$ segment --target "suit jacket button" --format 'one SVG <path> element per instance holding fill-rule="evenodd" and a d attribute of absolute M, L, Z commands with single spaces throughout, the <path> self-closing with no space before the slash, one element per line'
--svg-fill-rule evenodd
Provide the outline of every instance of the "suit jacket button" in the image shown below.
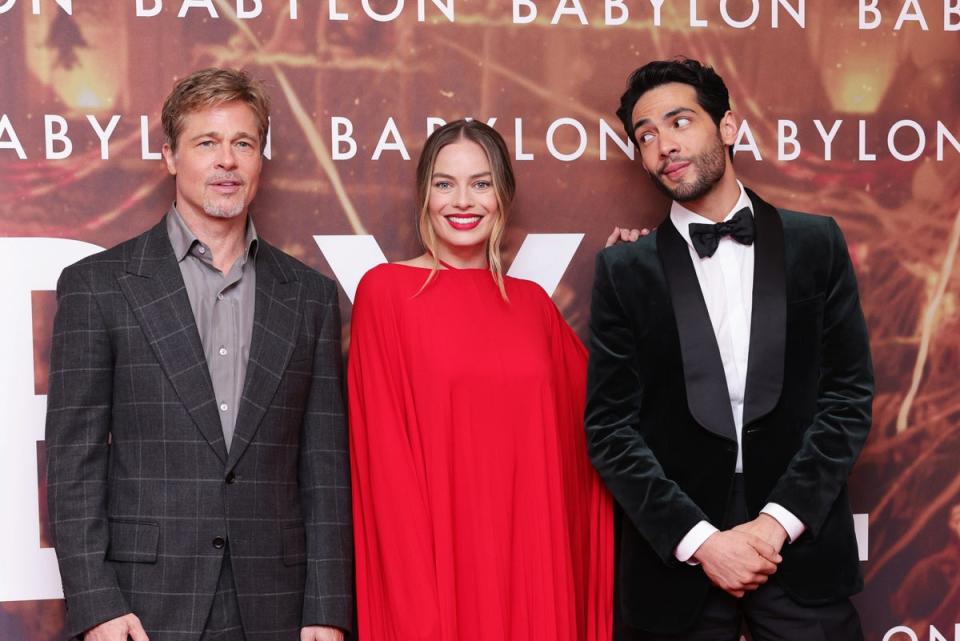
<path fill-rule="evenodd" d="M 212 544 L 214 548 L 219 549 L 223 549 L 226 543 L 224 538 L 218 536 L 213 539 Z"/>
<path fill-rule="evenodd" d="M 228 484 L 232 484 L 236 482 L 236 477 L 233 471 L 229 472 L 225 478 L 225 482 Z"/>

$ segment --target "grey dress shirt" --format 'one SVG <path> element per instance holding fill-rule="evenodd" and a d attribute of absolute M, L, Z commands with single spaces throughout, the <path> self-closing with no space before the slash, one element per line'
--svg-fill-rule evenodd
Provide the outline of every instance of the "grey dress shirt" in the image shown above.
<path fill-rule="evenodd" d="M 203 348 L 217 402 L 226 447 L 229 451 L 233 435 L 249 357 L 254 315 L 257 235 L 252 219 L 248 217 L 245 242 L 246 250 L 234 263 L 226 274 L 215 268 L 213 251 L 192 233 L 175 207 L 171 206 L 167 216 L 167 231 L 180 268 Z"/>

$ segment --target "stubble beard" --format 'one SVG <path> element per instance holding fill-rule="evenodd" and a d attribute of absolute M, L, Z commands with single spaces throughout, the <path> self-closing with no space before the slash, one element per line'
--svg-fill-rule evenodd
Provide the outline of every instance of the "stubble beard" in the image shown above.
<path fill-rule="evenodd" d="M 224 219 L 232 219 L 242 214 L 245 208 L 245 198 L 243 198 L 244 193 L 238 193 L 236 200 L 231 200 L 225 203 L 216 201 L 212 198 L 204 198 L 203 207 L 205 213 L 212 217 Z"/>
<path fill-rule="evenodd" d="M 697 200 L 709 193 L 725 174 L 727 148 L 718 136 L 713 147 L 691 158 L 690 163 L 696 170 L 696 178 L 690 183 L 681 183 L 673 189 L 664 183 L 659 173 L 650 174 L 651 180 L 660 191 L 673 200 L 681 203 Z M 670 159 L 671 163 L 680 159 Z"/>

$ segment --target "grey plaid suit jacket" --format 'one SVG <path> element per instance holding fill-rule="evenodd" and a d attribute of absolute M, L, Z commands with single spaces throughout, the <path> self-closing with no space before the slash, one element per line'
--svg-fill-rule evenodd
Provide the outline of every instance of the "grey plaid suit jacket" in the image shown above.
<path fill-rule="evenodd" d="M 142 235 L 66 268 L 60 278 L 52 348 L 46 431 L 49 516 L 67 603 L 67 634 L 77 635 L 97 624 L 131 611 L 140 617 L 151 641 L 199 639 L 209 612 L 225 550 L 229 549 L 247 641 L 298 640 L 301 625 L 330 625 L 349 630 L 353 621 L 353 572 L 349 464 L 341 382 L 340 327 L 336 286 L 332 281 L 261 240 L 258 247 L 254 329 L 235 435 L 228 456 L 205 357 L 179 269 L 163 221 Z"/>

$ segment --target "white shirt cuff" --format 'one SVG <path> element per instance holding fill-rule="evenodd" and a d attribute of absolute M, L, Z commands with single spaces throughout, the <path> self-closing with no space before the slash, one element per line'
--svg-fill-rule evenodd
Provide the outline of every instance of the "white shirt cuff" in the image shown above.
<path fill-rule="evenodd" d="M 805 525 L 793 514 L 781 505 L 772 502 L 767 504 L 760 512 L 765 513 L 774 518 L 785 530 L 791 543 L 795 542 L 806 530 Z"/>
<path fill-rule="evenodd" d="M 719 530 L 707 521 L 703 520 L 695 525 L 681 540 L 674 551 L 674 556 L 678 561 L 692 565 L 698 565 L 698 561 L 690 560 L 707 538 Z"/>

